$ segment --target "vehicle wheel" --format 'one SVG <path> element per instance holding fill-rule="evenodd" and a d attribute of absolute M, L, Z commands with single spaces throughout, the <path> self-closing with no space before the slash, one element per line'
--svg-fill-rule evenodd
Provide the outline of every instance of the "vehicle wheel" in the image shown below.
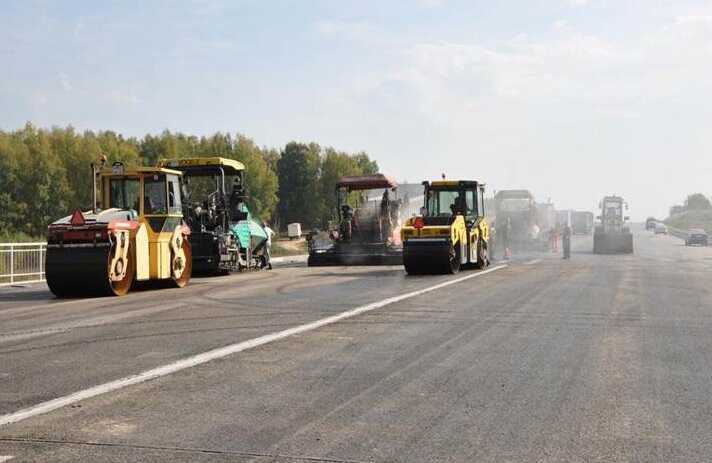
<path fill-rule="evenodd" d="M 455 252 L 450 254 L 449 260 L 448 271 L 451 274 L 455 274 L 459 272 L 461 263 L 460 254 L 460 249 L 458 245 L 455 245 Z"/>
<path fill-rule="evenodd" d="M 490 265 L 489 254 L 486 245 L 482 245 L 483 241 L 480 239 L 477 246 L 477 259 L 476 268 L 483 269 Z"/>
<path fill-rule="evenodd" d="M 130 247 L 126 256 L 126 263 L 121 258 L 115 262 L 116 269 L 114 269 L 117 273 L 121 273 L 124 271 L 119 266 L 127 266 L 122 280 L 112 281 L 109 277 L 111 270 L 109 267 L 113 261 L 111 257 L 115 251 L 115 247 L 112 247 L 112 250 L 109 255 L 110 255 L 107 268 L 110 289 L 113 294 L 117 296 L 122 296 L 127 294 L 132 286 L 135 270 L 135 246 L 130 246 Z"/>
<path fill-rule="evenodd" d="M 181 248 L 183 256 L 177 260 L 175 255 L 171 255 L 171 265 L 175 267 L 173 270 L 172 275 L 173 284 L 177 287 L 181 288 L 186 286 L 192 275 L 192 254 L 190 245 L 187 239 L 183 238 L 181 242 Z M 179 271 L 177 266 L 181 266 L 181 270 Z"/>

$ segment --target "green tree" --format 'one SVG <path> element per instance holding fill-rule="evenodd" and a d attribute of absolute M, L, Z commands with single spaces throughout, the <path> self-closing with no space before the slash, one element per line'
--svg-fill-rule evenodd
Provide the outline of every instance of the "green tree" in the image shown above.
<path fill-rule="evenodd" d="M 278 210 L 281 227 L 285 229 L 287 224 L 294 222 L 300 222 L 307 227 L 311 227 L 317 224 L 322 210 L 321 197 L 319 190 L 320 156 L 321 149 L 319 145 L 314 143 L 308 144 L 290 142 L 284 148 L 277 164 L 278 171 L 279 191 L 278 189 L 279 203 Z"/>
<path fill-rule="evenodd" d="M 251 139 L 238 134 L 234 144 L 234 154 L 230 156 L 244 164 L 246 169 L 246 182 L 248 194 L 248 203 L 253 215 L 265 221 L 270 221 L 277 205 L 277 198 L 278 180 L 276 172 L 271 168 L 262 151 Z"/>
<path fill-rule="evenodd" d="M 685 206 L 686 210 L 708 210 L 712 209 L 712 205 L 709 200 L 704 194 L 700 193 L 696 193 L 688 196 L 685 202 Z"/>
<path fill-rule="evenodd" d="M 335 190 L 335 186 L 339 179 L 344 176 L 359 175 L 363 174 L 362 165 L 357 156 L 350 156 L 346 153 L 338 152 L 332 148 L 327 148 L 324 153 L 321 170 L 320 184 L 321 210 L 319 219 L 321 226 L 325 226 L 334 215 L 337 208 Z"/>

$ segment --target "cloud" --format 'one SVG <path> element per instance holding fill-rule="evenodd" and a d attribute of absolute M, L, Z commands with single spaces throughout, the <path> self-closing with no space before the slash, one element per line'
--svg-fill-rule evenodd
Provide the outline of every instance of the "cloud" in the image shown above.
<path fill-rule="evenodd" d="M 567 1 L 571 6 L 580 7 L 589 4 L 590 0 L 567 0 Z"/>

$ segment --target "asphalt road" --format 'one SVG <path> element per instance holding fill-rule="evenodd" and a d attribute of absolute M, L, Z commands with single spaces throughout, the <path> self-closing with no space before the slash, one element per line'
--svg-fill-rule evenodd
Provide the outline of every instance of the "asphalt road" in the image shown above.
<path fill-rule="evenodd" d="M 0 461 L 118 461 L 443 462 L 711 461 L 712 457 L 712 285 L 712 248 L 686 248 L 679 239 L 638 232 L 633 256 L 593 256 L 590 237 L 576 237 L 571 261 L 549 254 L 516 257 L 507 267 L 480 275 L 406 277 L 401 268 L 281 268 L 274 271 L 194 280 L 188 288 L 139 291 L 124 297 L 59 302 L 42 285 L 0 290 L 0 415 L 6 416 L 41 403 L 225 346 L 240 343 L 466 276 L 472 278 L 388 304 L 372 306 L 358 315 L 138 384 L 128 386 L 0 427 Z"/>

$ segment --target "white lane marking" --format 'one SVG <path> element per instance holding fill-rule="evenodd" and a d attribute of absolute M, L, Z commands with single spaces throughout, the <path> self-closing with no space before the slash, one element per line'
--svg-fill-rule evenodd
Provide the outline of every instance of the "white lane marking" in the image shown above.
<path fill-rule="evenodd" d="M 535 259 L 528 261 L 523 264 L 525 265 L 534 265 L 539 263 L 543 260 L 541 259 Z"/>
<path fill-rule="evenodd" d="M 14 456 L 6 456 L 0 455 L 0 463 L 3 463 L 8 461 L 14 458 Z"/>
<path fill-rule="evenodd" d="M 46 327 L 33 330 L 5 333 L 0 333 L 0 343 L 22 340 L 70 331 L 73 329 L 78 328 L 102 325 L 126 319 L 163 312 L 169 310 L 186 306 L 182 303 L 174 303 L 165 305 L 107 315 L 99 316 L 80 320 L 72 322 L 67 322 L 51 325 Z"/>
<path fill-rule="evenodd" d="M 295 335 L 314 330 L 318 328 L 399 302 L 505 268 L 505 264 L 486 270 L 451 280 L 419 290 L 392 297 L 356 308 L 328 317 L 281 331 L 204 352 L 175 362 L 93 387 L 51 400 L 8 414 L 0 416 L 0 427 L 53 411 L 71 404 L 130 386 L 168 375 L 243 351 L 280 340 Z"/>

